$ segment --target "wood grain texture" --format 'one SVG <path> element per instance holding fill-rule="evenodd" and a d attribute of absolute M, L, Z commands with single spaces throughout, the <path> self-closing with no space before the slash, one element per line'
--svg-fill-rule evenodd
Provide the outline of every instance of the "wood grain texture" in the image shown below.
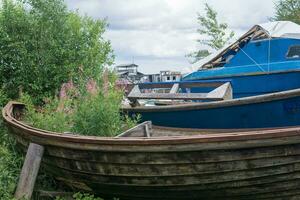
<path fill-rule="evenodd" d="M 28 148 L 24 163 L 22 168 L 17 187 L 14 197 L 17 199 L 21 199 L 25 198 L 26 199 L 31 199 L 35 183 L 39 170 L 44 151 L 44 147 L 37 144 L 31 143 L 30 144 Z"/>
<path fill-rule="evenodd" d="M 31 142 L 35 142 L 45 147 L 44 157 L 42 163 L 46 171 L 54 176 L 59 180 L 70 186 L 78 189 L 95 193 L 102 197 L 118 197 L 130 200 L 151 200 L 158 199 L 163 200 L 172 199 L 176 200 L 225 199 L 296 199 L 300 196 L 300 128 L 298 127 L 264 130 L 231 130 L 231 132 L 213 131 L 209 133 L 198 130 L 172 129 L 152 127 L 151 135 L 147 135 L 143 126 L 139 126 L 138 130 L 132 135 L 130 134 L 115 138 L 106 138 L 55 133 L 37 129 L 22 123 L 15 118 L 15 113 L 20 113 L 21 104 L 10 103 L 4 109 L 3 116 L 11 132 L 24 149 Z M 165 131 L 166 135 L 172 134 L 177 136 L 163 136 Z"/>

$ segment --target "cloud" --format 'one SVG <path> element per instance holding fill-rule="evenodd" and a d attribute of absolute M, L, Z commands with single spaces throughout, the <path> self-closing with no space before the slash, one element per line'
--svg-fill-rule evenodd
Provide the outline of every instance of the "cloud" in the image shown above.
<path fill-rule="evenodd" d="M 80 13 L 89 15 L 97 19 L 108 18 L 109 27 L 105 35 L 111 42 L 116 54 L 116 64 L 127 63 L 132 62 L 133 57 L 136 64 L 140 66 L 141 71 L 149 73 L 154 73 L 166 69 L 183 70 L 192 66 L 184 55 L 201 48 L 196 41 L 199 37 L 196 31 L 198 27 L 197 20 L 197 13 L 204 14 L 204 3 L 206 2 L 214 8 L 218 13 L 218 17 L 221 22 L 227 22 L 232 29 L 239 35 L 243 33 L 248 29 L 255 24 L 267 22 L 270 16 L 274 13 L 273 0 L 254 0 L 250 1 L 232 0 L 164 0 L 66 0 L 68 7 L 73 10 L 78 9 Z"/>

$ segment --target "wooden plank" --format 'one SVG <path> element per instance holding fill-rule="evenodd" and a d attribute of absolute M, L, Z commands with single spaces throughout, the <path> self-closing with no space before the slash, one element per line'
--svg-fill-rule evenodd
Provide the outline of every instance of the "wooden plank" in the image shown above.
<path fill-rule="evenodd" d="M 177 83 L 175 83 L 172 87 L 169 93 L 174 94 L 178 92 L 179 88 L 179 84 Z"/>
<path fill-rule="evenodd" d="M 144 136 L 148 137 L 148 134 L 150 138 L 150 133 L 152 129 L 152 122 L 150 121 L 146 121 L 142 123 L 116 136 L 115 137 L 115 138 L 126 137 L 144 137 Z"/>
<path fill-rule="evenodd" d="M 214 162 L 198 163 L 201 162 L 201 158 L 206 159 L 207 156 L 202 157 L 203 153 L 198 152 L 199 154 L 199 158 L 194 158 L 198 155 L 195 153 L 186 152 L 186 154 L 181 153 L 175 156 L 171 153 L 169 158 L 166 156 L 170 155 L 165 153 L 164 157 L 155 157 L 160 163 L 147 162 L 147 160 L 153 159 L 153 155 L 143 155 L 144 162 L 141 163 L 137 162 L 143 158 L 135 156 L 139 154 L 129 154 L 131 155 L 129 159 L 135 159 L 133 163 L 126 163 L 122 162 L 122 164 L 115 162 L 120 162 L 117 158 L 111 159 L 105 163 L 101 162 L 95 162 L 91 163 L 89 159 L 81 160 L 71 160 L 54 157 L 47 158 L 42 162 L 48 165 L 56 162 L 57 167 L 68 170 L 79 170 L 83 173 L 112 176 L 116 175 L 123 176 L 129 175 L 132 176 L 144 176 L 143 172 L 147 171 L 147 176 L 157 176 L 161 175 L 168 176 L 179 176 L 188 175 L 192 176 L 195 175 L 219 173 L 231 171 L 248 170 L 250 165 L 252 169 L 266 168 L 264 167 L 293 164 L 300 159 L 300 155 L 295 156 L 291 155 L 278 157 L 264 157 L 256 159 L 244 159 L 242 154 L 238 155 L 240 160 L 234 160 L 229 162 L 225 162 L 217 160 L 218 157 L 223 159 L 222 155 L 214 157 Z M 182 158 L 187 161 L 184 165 L 186 166 L 185 170 L 182 170 L 183 163 L 175 163 Z M 220 155 L 223 152 L 219 151 Z M 235 156 L 238 153 L 234 152 Z M 164 162 L 165 159 L 169 161 Z M 146 160 L 147 164 L 144 164 Z M 299 178 L 300 176 L 300 170 L 299 172 Z M 216 154 L 217 151 L 213 152 Z M 131 169 L 135 168 L 135 170 Z"/>
<path fill-rule="evenodd" d="M 144 136 L 149 138 L 150 136 L 151 138 L 152 128 L 152 122 L 151 121 L 147 121 L 149 122 L 145 124 L 144 127 L 144 131 L 145 135 Z"/>
<path fill-rule="evenodd" d="M 44 151 L 44 147 L 37 144 L 31 143 L 30 144 L 28 148 L 24 163 L 22 168 L 19 180 L 16 191 L 14 197 L 17 199 L 21 199 L 25 198 L 26 199 L 31 199 L 32 194 L 37 176 L 39 171 L 40 166 Z"/>
<path fill-rule="evenodd" d="M 232 92 L 232 88 L 230 83 L 228 82 L 224 84 L 215 89 L 207 94 L 207 98 L 220 98 L 224 100 L 228 100 L 233 98 Z"/>
<path fill-rule="evenodd" d="M 81 182 L 88 180 L 87 182 L 107 183 L 112 185 L 133 186 L 141 186 L 145 187 L 150 186 L 163 187 L 182 186 L 186 185 L 207 184 L 212 184 L 216 183 L 223 184 L 227 182 L 234 181 L 244 180 L 246 179 L 250 180 L 256 178 L 262 178 L 266 176 L 271 176 L 295 172 L 300 170 L 300 163 L 291 164 L 267 167 L 263 168 L 253 169 L 249 167 L 245 170 L 229 171 L 222 171 L 218 173 L 199 174 L 187 175 L 179 175 L 175 174 L 172 176 L 147 176 L 147 172 L 139 174 L 141 176 L 132 176 L 129 174 L 126 176 L 121 176 L 113 175 L 111 176 L 95 174 L 81 173 L 81 171 L 69 170 L 47 165 L 47 170 L 51 171 L 51 172 L 62 176 L 71 179 Z M 153 166 L 159 170 L 159 166 Z M 183 169 L 178 171 L 179 174 Z M 193 167 L 188 165 L 185 167 Z M 299 178 L 299 173 L 298 174 L 297 178 Z M 139 167 L 137 164 L 135 167 Z"/>

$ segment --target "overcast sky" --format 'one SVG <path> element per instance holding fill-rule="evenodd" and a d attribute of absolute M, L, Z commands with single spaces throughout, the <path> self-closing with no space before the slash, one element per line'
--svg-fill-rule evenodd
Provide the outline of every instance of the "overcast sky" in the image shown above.
<path fill-rule="evenodd" d="M 99 19 L 107 18 L 109 25 L 105 37 L 111 41 L 116 57 L 115 64 L 125 64 L 134 62 L 139 65 L 139 70 L 144 73 L 156 73 L 162 70 L 190 71 L 192 67 L 185 55 L 200 48 L 196 41 L 199 37 L 196 31 L 198 27 L 197 20 L 197 12 L 203 15 L 204 5 L 205 1 L 214 8 L 218 13 L 218 18 L 220 22 L 227 22 L 230 29 L 236 32 L 236 37 L 247 31 L 251 27 L 256 24 L 267 22 L 274 13 L 274 0 L 190 0 L 66 0 L 68 7 L 73 10 L 78 9 L 80 13 Z M 194 68 L 198 66 L 194 64 Z"/>

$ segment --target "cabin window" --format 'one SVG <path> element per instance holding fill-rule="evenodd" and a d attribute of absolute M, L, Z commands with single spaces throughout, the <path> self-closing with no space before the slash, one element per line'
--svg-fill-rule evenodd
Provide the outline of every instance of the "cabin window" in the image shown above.
<path fill-rule="evenodd" d="M 173 76 L 173 80 L 176 80 L 176 76 Z"/>
<path fill-rule="evenodd" d="M 290 46 L 287 54 L 287 58 L 300 58 L 300 45 L 292 45 L 294 46 Z"/>

